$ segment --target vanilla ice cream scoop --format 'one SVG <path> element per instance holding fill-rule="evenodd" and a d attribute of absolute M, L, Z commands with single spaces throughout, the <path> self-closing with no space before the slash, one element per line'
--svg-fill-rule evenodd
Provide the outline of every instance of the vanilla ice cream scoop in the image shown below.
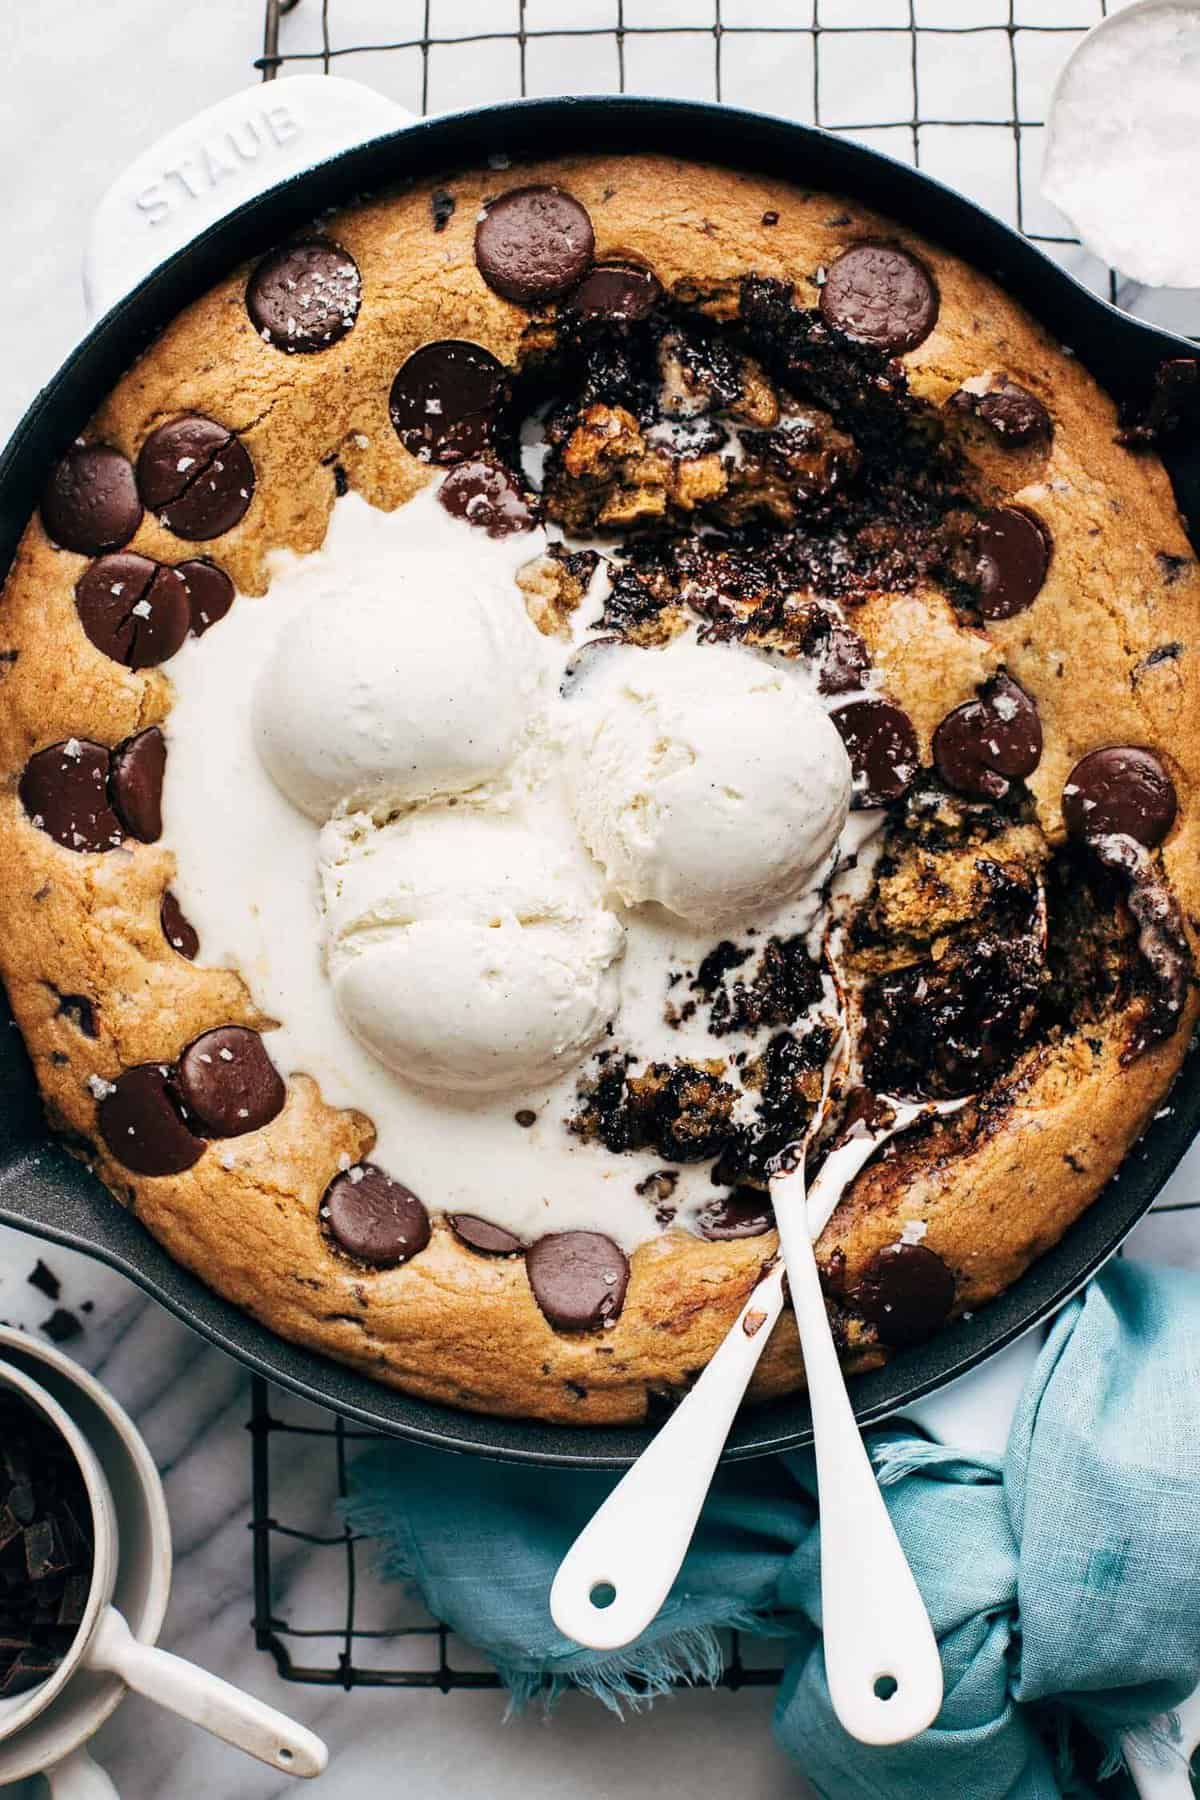
<path fill-rule="evenodd" d="M 483 1093 L 524 1088 L 553 1077 L 582 1058 L 601 1036 L 617 1011 L 624 928 L 602 904 L 590 873 L 566 851 L 508 817 L 460 805 L 426 808 L 377 830 L 364 815 L 333 821 L 321 835 L 321 871 L 325 960 L 338 1008 L 350 1030 L 392 1071 L 418 1086 L 462 1093 Z"/>
<path fill-rule="evenodd" d="M 544 642 L 526 615 L 514 572 L 539 548 L 529 533 L 498 540 L 448 515 L 429 489 L 408 504 L 401 532 L 392 517 L 350 494 L 340 502 L 325 547 L 311 556 L 288 561 L 276 572 L 267 606 L 297 600 L 253 692 L 253 721 L 257 753 L 276 784 L 299 810 L 322 822 L 339 807 L 387 809 L 468 790 L 498 775 L 511 762 L 543 681 Z M 347 536 L 353 555 L 338 555 L 338 533 Z"/>
<path fill-rule="evenodd" d="M 655 901 L 694 927 L 715 927 L 776 908 L 797 898 L 821 879 L 847 816 L 852 773 L 840 736 L 799 671 L 745 649 L 680 639 L 659 650 L 597 645 L 563 700 L 569 731 L 568 776 L 577 828 L 613 888 L 627 905 Z"/>

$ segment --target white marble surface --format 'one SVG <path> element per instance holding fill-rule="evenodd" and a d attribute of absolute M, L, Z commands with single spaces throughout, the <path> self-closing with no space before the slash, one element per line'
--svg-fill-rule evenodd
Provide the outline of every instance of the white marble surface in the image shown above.
<path fill-rule="evenodd" d="M 580 1800 L 648 1800 L 679 1785 L 682 1772 L 704 1770 L 698 1791 L 767 1800 L 804 1791 L 769 1737 L 770 1692 L 682 1695 L 620 1725 L 592 1703 L 568 1700 L 548 1726 L 535 1717 L 502 1726 L 503 1700 L 496 1693 L 345 1692 L 283 1683 L 251 1639 L 249 1378 L 106 1270 L 56 1249 L 46 1257 L 63 1281 L 65 1305 L 95 1301 L 85 1334 L 71 1348 L 104 1378 L 139 1421 L 164 1474 L 176 1538 L 177 1576 L 163 1641 L 293 1712 L 327 1736 L 334 1760 L 316 1789 L 330 1800 L 383 1800 L 398 1790 L 443 1796 L 578 1796 Z M 6 249 L 6 279 L 0 291 L 0 430 L 5 432 L 84 327 L 78 273 L 79 244 L 92 203 L 123 163 L 160 131 L 245 82 L 259 45 L 262 11 L 255 0 L 121 0 L 120 8 L 42 0 L 5 13 L 9 95 L 0 119 L 0 230 Z M 261 1800 L 286 1791 L 276 1776 L 134 1700 L 121 1709 L 95 1746 L 128 1800 Z M 727 39 L 723 97 L 784 112 L 808 103 L 802 68 L 811 40 Z M 1012 211 L 1011 137 L 923 132 L 922 161 L 961 180 L 1002 210 Z M 628 86 L 711 95 L 712 40 L 692 34 L 628 43 Z M 516 91 L 513 44 L 432 53 L 429 104 L 463 104 Z M 899 39 L 857 39 L 841 92 L 837 45 L 821 78 L 829 84 L 827 120 L 861 121 L 855 94 L 882 105 L 901 73 Z M 525 72 L 531 92 L 617 85 L 613 39 L 531 42 Z M 278 1514 L 323 1524 L 331 1520 L 328 1446 L 291 1439 L 273 1495 Z M 285 1562 L 282 1601 L 298 1624 L 334 1618 L 344 1590 L 331 1558 L 301 1551 Z M 39 1251 L 34 1241 L 0 1230 L 0 1315 L 38 1331 L 52 1308 L 26 1281 Z M 423 10 L 416 0 L 331 0 L 330 13 L 346 44 L 411 36 Z M 928 40 L 922 78 L 943 117 L 988 69 L 967 47 Z M 1134 1253 L 1200 1266 L 1200 1214 L 1168 1212 L 1146 1220 L 1130 1244 Z M 345 57 L 338 72 L 378 84 L 407 104 L 420 106 L 420 57 L 418 51 Z M 515 23 L 516 0 L 432 0 L 435 31 L 502 30 Z M 1022 47 L 1023 113 L 1031 118 L 1073 38 L 1066 32 Z M 711 25 L 711 0 L 626 0 L 626 21 Z M 993 0 L 917 0 L 917 16 L 926 23 L 1001 23 L 1008 11 Z M 1099 0 L 1020 0 L 1018 18 L 1083 27 L 1099 14 Z M 611 23 L 612 0 L 569 5 L 527 0 L 526 23 Z M 892 23 L 908 10 L 881 0 L 822 0 L 822 22 Z M 726 22 L 807 21 L 808 4 L 724 0 Z M 318 46 L 321 0 L 303 0 L 284 33 L 285 49 Z M 1186 323 L 1194 297 L 1122 295 L 1161 322 Z M 395 1624 L 404 1614 L 399 1593 L 366 1583 L 371 1624 Z M 1162 1198 L 1166 1207 L 1188 1203 L 1200 1180 L 1200 1152 L 1194 1152 Z M 892 152 L 912 156 L 912 132 L 900 125 L 869 134 Z M 1027 168 L 1027 225 L 1047 232 L 1063 228 L 1038 208 Z M 1063 257 L 1098 283 L 1103 274 L 1077 249 Z M 0 1791 L 3 1800 L 32 1800 L 37 1784 Z M 982 89 L 964 116 L 987 117 Z"/>

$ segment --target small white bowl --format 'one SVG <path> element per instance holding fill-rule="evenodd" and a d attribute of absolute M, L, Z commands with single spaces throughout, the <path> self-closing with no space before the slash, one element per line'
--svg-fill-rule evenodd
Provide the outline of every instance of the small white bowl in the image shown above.
<path fill-rule="evenodd" d="M 147 1447 L 129 1417 L 95 1379 L 58 1350 L 7 1327 L 0 1327 L 0 1385 L 18 1393 L 60 1432 L 79 1465 L 92 1509 L 95 1549 L 89 1600 L 74 1642 L 56 1673 L 28 1693 L 0 1702 L 0 1784 L 42 1773 L 59 1800 L 117 1800 L 109 1778 L 87 1757 L 85 1745 L 131 1687 L 287 1774 L 311 1776 L 321 1773 L 327 1761 L 325 1746 L 313 1734 L 209 1673 L 153 1647 L 165 1615 L 172 1565 L 170 1526 L 161 1482 Z"/>

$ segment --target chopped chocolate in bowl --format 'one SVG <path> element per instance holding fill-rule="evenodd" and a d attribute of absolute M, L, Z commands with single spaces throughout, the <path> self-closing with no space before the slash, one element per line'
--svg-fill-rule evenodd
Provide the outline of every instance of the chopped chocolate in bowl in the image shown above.
<path fill-rule="evenodd" d="M 0 1385 L 0 1700 L 14 1699 L 53 1676 L 73 1644 L 85 1617 L 92 1585 L 94 1550 L 94 1523 L 86 1483 L 68 1444 L 50 1420 L 15 1391 Z"/>
<path fill-rule="evenodd" d="M 490 442 L 496 410 L 505 385 L 505 373 L 499 361 L 483 347 L 461 339 L 427 343 L 413 352 L 399 370 L 390 389 L 389 408 L 393 427 L 407 450 L 421 460 L 448 465 L 478 455 Z"/>

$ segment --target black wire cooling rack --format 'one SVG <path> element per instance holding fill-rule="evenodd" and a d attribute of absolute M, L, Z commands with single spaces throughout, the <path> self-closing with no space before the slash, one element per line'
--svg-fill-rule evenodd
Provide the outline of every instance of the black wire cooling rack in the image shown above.
<path fill-rule="evenodd" d="M 1200 298 L 1142 289 L 1097 262 L 1037 193 L 1045 113 L 1052 81 L 1077 37 L 1109 12 L 1112 0 L 266 0 L 261 76 L 333 70 L 384 90 L 415 112 L 439 111 L 529 94 L 604 90 L 667 93 L 757 107 L 855 136 L 946 179 L 1016 225 L 1087 284 L 1133 313 L 1189 335 L 1200 335 Z M 355 1446 L 374 1435 L 254 1379 L 252 1397 L 255 1638 L 286 1680 L 321 1685 L 454 1689 L 499 1687 L 495 1672 L 392 1585 L 372 1578 L 369 1549 L 337 1519 Z M 722 1686 L 730 1689 L 778 1682 L 778 1643 L 768 1646 L 729 1635 Z M 341 1599 L 329 1615 L 330 1569 Z"/>
<path fill-rule="evenodd" d="M 271 1654 L 285 1681 L 347 1688 L 375 1686 L 440 1690 L 499 1688 L 499 1677 L 470 1648 L 420 1609 L 399 1584 L 379 1584 L 371 1570 L 371 1547 L 338 1520 L 336 1501 L 345 1496 L 354 1449 L 376 1436 L 306 1402 L 292 1401 L 255 1376 L 252 1385 L 252 1529 L 254 1549 L 254 1626 L 257 1648 Z M 782 1671 L 765 1660 L 779 1653 L 729 1632 L 725 1634 L 722 1688 L 776 1684 Z M 325 1609 L 333 1582 L 341 1597 L 333 1617 Z M 295 1515 L 275 1507 L 273 1488 L 298 1510 Z M 289 1593 L 286 1612 L 279 1593 L 285 1582 Z"/>

